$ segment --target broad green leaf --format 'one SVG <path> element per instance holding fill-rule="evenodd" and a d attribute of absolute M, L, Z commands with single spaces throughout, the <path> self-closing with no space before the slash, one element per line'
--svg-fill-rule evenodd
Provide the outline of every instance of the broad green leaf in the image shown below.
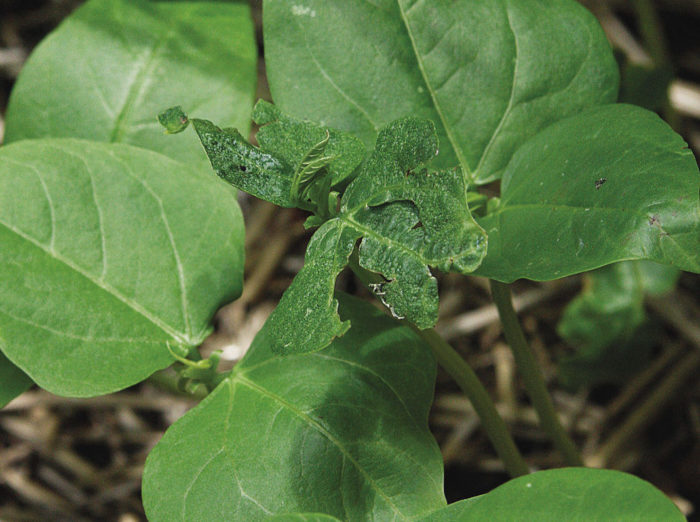
<path fill-rule="evenodd" d="M 263 125 L 256 136 L 261 148 L 254 147 L 235 129 L 221 129 L 207 120 L 193 119 L 193 124 L 215 170 L 219 176 L 245 192 L 283 207 L 296 207 L 299 203 L 292 197 L 291 190 L 295 174 L 308 153 L 321 142 L 328 138 L 324 153 L 332 158 L 327 165 L 334 184 L 344 180 L 357 168 L 364 156 L 364 147 L 357 139 L 344 133 L 308 122 L 295 120 L 281 114 L 275 106 L 260 100 L 256 105 L 253 116 L 256 123 Z"/>
<path fill-rule="evenodd" d="M 174 137 L 164 135 L 155 117 L 168 106 L 179 104 L 187 111 L 193 111 L 248 132 L 257 78 L 257 54 L 250 8 L 243 3 L 201 2 L 152 2 L 144 0 L 91 0 L 73 14 L 38 46 L 23 69 L 11 95 L 6 122 L 6 142 L 45 137 L 68 137 L 110 142 L 122 142 L 157 151 L 184 162 L 201 162 L 201 151 L 196 139 L 188 133 Z"/>
<path fill-rule="evenodd" d="M 367 304 L 352 298 L 341 296 L 341 315 L 355 326 L 323 352 L 276 357 L 268 322 L 256 338 L 245 358 L 213 393 L 170 428 L 148 457 L 143 480 L 143 500 L 150 521 L 200 520 L 266 520 L 273 514 L 301 512 L 325 513 L 343 520 L 409 520 L 445 505 L 442 480 L 442 458 L 426 423 L 432 400 L 436 367 L 429 348 L 411 331 Z"/>
<path fill-rule="evenodd" d="M 618 81 L 617 67 L 609 45 L 595 18 L 574 0 L 372 0 L 265 0 L 264 16 L 266 65 L 274 102 L 294 117 L 306 117 L 360 136 L 370 147 L 382 126 L 408 114 L 436 121 L 441 148 L 438 166 L 449 167 L 459 164 L 471 180 L 482 183 L 498 178 L 517 147 L 548 124 L 592 106 L 615 101 Z"/>
<path fill-rule="evenodd" d="M 130 146 L 66 139 L 54 140 L 27 140 L 0 148 L 0 316 L 1 350 L 44 389 L 60 395 L 85 396 L 103 394 L 132 385 L 173 362 L 167 346 L 180 353 L 199 344 L 210 331 L 210 320 L 218 307 L 241 294 L 243 255 L 243 220 L 232 190 L 205 171 L 186 167 L 160 154 Z"/>
<path fill-rule="evenodd" d="M 438 145 L 434 125 L 429 121 L 406 117 L 388 125 L 380 131 L 375 148 L 343 195 L 337 212 L 320 227 L 310 242 L 303 267 L 270 318 L 270 329 L 280 352 L 307 352 L 322 349 L 335 337 L 343 334 L 349 326 L 338 319 L 333 291 L 336 278 L 347 263 L 357 241 L 362 238 L 359 248 L 359 264 L 366 269 L 382 275 L 385 282 L 375 285 L 375 292 L 396 318 L 406 318 L 421 328 L 432 327 L 438 318 L 438 289 L 429 267 L 468 273 L 476 268 L 485 254 L 486 238 L 470 214 L 467 203 L 467 185 L 458 168 L 438 171 L 428 170 L 425 166 L 436 154 Z M 206 121 L 192 120 L 217 173 L 239 188 L 253 193 L 277 204 L 293 203 L 285 193 L 291 187 L 288 163 L 243 141 L 237 136 Z"/>
<path fill-rule="evenodd" d="M 0 408 L 4 407 L 10 401 L 28 389 L 33 383 L 29 377 L 11 362 L 0 352 Z M 1 335 L 0 337 L 0 347 L 3 342 Z"/>
<path fill-rule="evenodd" d="M 670 500 L 663 493 L 647 482 L 634 476 L 619 471 L 579 468 L 566 468 L 538 472 L 514 479 L 484 495 L 453 504 L 421 519 L 420 522 L 513 522 L 548 521 L 587 522 L 591 521 L 682 522 L 686 519 Z"/>
<path fill-rule="evenodd" d="M 644 304 L 645 295 L 662 294 L 672 289 L 680 274 L 677 268 L 646 261 L 630 261 L 610 265 L 587 274 L 584 280 L 584 289 L 566 308 L 557 328 L 560 335 L 571 345 L 577 349 L 577 353 L 559 362 L 559 377 L 565 385 L 574 388 L 593 385 L 603 382 L 618 382 L 641 368 L 647 360 L 650 344 L 644 340 L 654 340 L 648 329 L 639 330 L 646 319 Z"/>
<path fill-rule="evenodd" d="M 623 260 L 646 259 L 694 272 L 700 272 L 700 174 L 695 158 L 685 142 L 654 114 L 638 107 L 618 104 L 596 108 L 554 124 L 521 147 L 508 165 L 502 181 L 502 198 L 497 210 L 478 221 L 488 233 L 489 250 L 477 274 L 507 282 L 520 278 L 551 280 Z"/>

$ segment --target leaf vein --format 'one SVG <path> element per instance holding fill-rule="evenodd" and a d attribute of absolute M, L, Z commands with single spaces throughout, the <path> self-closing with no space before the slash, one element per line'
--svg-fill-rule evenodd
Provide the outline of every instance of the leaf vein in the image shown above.
<path fill-rule="evenodd" d="M 239 372 L 234 378 L 244 385 L 260 393 L 264 396 L 282 405 L 295 415 L 305 422 L 308 426 L 316 430 L 334 445 L 341 453 L 358 471 L 367 481 L 370 485 L 377 493 L 390 507 L 395 514 L 401 516 L 401 518 L 406 519 L 400 512 L 399 508 L 395 504 L 363 466 L 354 458 L 347 448 L 327 430 L 314 419 L 277 395 L 242 376 Z"/>
<path fill-rule="evenodd" d="M 514 104 L 518 71 L 519 54 L 520 54 L 517 35 L 513 27 L 508 6 L 504 6 L 507 23 L 513 37 L 514 47 L 513 70 L 510 95 L 506 108 L 499 122 L 482 154 L 475 170 L 477 172 L 479 172 L 490 151 L 513 108 Z"/>
<path fill-rule="evenodd" d="M 188 306 L 186 279 L 182 262 L 179 253 L 162 200 L 154 190 L 147 184 L 145 180 L 137 176 L 130 167 L 119 157 L 110 150 L 107 152 L 116 160 L 124 166 L 126 172 L 135 180 L 144 187 L 156 202 L 158 206 L 162 222 L 168 238 L 172 253 L 176 266 L 180 293 L 181 311 L 185 327 L 185 334 L 188 339 L 192 339 L 192 334 Z"/>
<path fill-rule="evenodd" d="M 401 4 L 401 0 L 397 0 L 398 5 L 401 16 L 403 22 L 410 40 L 418 66 L 441 122 L 446 132 L 448 138 L 456 154 L 460 164 L 468 175 L 471 175 L 471 170 L 462 150 L 460 147 L 452 128 L 448 123 L 437 98 L 437 94 L 429 81 L 421 55 L 418 51 L 417 45 L 406 14 Z"/>

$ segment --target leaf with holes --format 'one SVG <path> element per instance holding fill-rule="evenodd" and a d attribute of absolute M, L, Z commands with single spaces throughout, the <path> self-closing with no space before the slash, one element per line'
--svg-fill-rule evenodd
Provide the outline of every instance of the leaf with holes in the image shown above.
<path fill-rule="evenodd" d="M 198 345 L 211 330 L 210 320 L 219 306 L 239 296 L 242 284 L 243 249 L 243 221 L 232 189 L 206 172 L 174 161 L 162 155 L 130 146 L 67 139 L 59 140 L 27 140 L 0 148 L 0 282 L 0 350 L 42 387 L 59 395 L 88 396 L 103 394 L 129 386 L 174 362 L 167 347 L 181 352 Z"/>
<path fill-rule="evenodd" d="M 323 352 L 276 357 L 269 322 L 258 334 L 246 356 L 214 392 L 170 428 L 148 457 L 143 480 L 143 500 L 150 521 L 196 520 L 221 521 L 242 520 L 249 521 L 268 520 L 272 515 L 299 512 L 324 513 L 342 520 L 409 520 L 445 505 L 442 480 L 442 457 L 427 424 L 435 381 L 436 365 L 429 349 L 417 335 L 368 304 L 346 296 L 339 296 L 341 316 L 357 325 Z M 279 520 L 310 520 L 286 515 Z M 327 521 L 328 516 L 309 519 Z"/>
<path fill-rule="evenodd" d="M 6 123 L 6 142 L 45 137 L 68 137 L 130 144 L 160 152 L 180 161 L 202 162 L 201 151 L 196 139 L 188 133 L 175 137 L 163 135 L 155 116 L 166 107 L 177 104 L 247 132 L 257 79 L 257 54 L 250 8 L 244 3 L 198 2 L 152 2 L 144 0 L 91 0 L 69 17 L 39 45 L 23 68 L 10 100 Z"/>
<path fill-rule="evenodd" d="M 284 353 L 321 350 L 336 336 L 342 335 L 349 326 L 338 318 L 333 291 L 337 275 L 345 267 L 357 241 L 362 238 L 359 248 L 359 263 L 363 268 L 382 275 L 385 282 L 375 285 L 375 292 L 396 318 L 406 318 L 421 328 L 432 327 L 437 320 L 438 302 L 437 284 L 428 267 L 469 273 L 478 266 L 486 252 L 486 238 L 470 214 L 467 203 L 467 186 L 459 169 L 433 171 L 425 165 L 435 157 L 438 145 L 434 125 L 427 120 L 404 118 L 388 125 L 379 133 L 375 149 L 344 193 L 338 207 L 314 235 L 309 245 L 304 266 L 270 317 L 270 328 L 276 349 Z M 242 141 L 241 136 L 218 128 L 208 121 L 192 120 L 215 169 L 220 176 L 246 191 L 253 187 L 255 194 L 278 204 L 293 203 L 289 195 L 293 167 L 272 153 L 264 152 Z M 273 128 L 270 133 L 284 131 Z M 285 140 L 277 140 L 281 147 Z"/>
<path fill-rule="evenodd" d="M 265 57 L 273 99 L 283 110 L 296 117 L 306 117 L 360 136 L 369 147 L 384 124 L 409 114 L 436 121 L 441 148 L 437 166 L 449 167 L 459 164 L 470 179 L 480 184 L 499 178 L 516 148 L 549 124 L 592 106 L 615 101 L 618 82 L 617 67 L 605 35 L 594 17 L 575 1 L 569 0 L 372 0 L 266 0 L 264 13 Z"/>

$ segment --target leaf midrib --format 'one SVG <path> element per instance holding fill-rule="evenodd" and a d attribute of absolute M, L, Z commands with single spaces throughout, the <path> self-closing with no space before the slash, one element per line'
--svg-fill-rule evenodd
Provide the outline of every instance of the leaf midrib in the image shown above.
<path fill-rule="evenodd" d="M 35 239 L 8 223 L 0 219 L 0 226 L 2 226 L 12 233 L 33 245 L 49 257 L 63 264 L 118 300 L 151 323 L 170 336 L 177 342 L 185 344 L 189 346 L 196 344 L 182 333 L 177 331 L 157 317 L 151 313 L 138 303 L 124 295 L 106 282 L 99 279 L 70 260 L 54 250 L 50 250 L 44 245 Z"/>
<path fill-rule="evenodd" d="M 123 141 L 127 122 L 143 90 L 144 84 L 153 68 L 156 58 L 175 32 L 175 27 L 171 27 L 169 31 L 158 41 L 151 48 L 144 60 L 138 63 L 138 70 L 133 80 L 128 87 L 127 94 L 123 105 L 117 116 L 109 141 L 114 143 Z"/>
<path fill-rule="evenodd" d="M 231 383 L 232 387 L 237 382 L 245 386 L 278 403 L 303 421 L 307 425 L 321 434 L 337 448 L 346 460 L 350 462 L 367 481 L 373 489 L 391 508 L 394 513 L 403 520 L 408 520 L 391 499 L 345 447 L 342 442 L 337 439 L 327 430 L 312 418 L 279 396 L 251 381 L 246 378 L 241 374 L 237 373 L 231 379 Z"/>
<path fill-rule="evenodd" d="M 400 0 L 396 0 L 403 24 L 411 42 L 412 49 L 418 65 L 422 78 L 431 97 L 435 109 L 445 130 L 447 136 L 460 164 L 468 177 L 472 177 L 473 173 L 453 132 L 452 128 L 448 123 L 443 113 L 442 108 L 437 98 L 437 94 L 428 78 L 421 55 L 418 50 L 416 42 L 405 12 Z"/>
<path fill-rule="evenodd" d="M 378 233 L 372 229 L 361 224 L 355 220 L 349 215 L 340 215 L 336 218 L 345 223 L 344 226 L 348 226 L 361 233 L 363 238 L 369 237 L 394 249 L 394 248 L 405 252 L 419 259 L 422 264 L 430 266 L 435 266 L 443 261 L 439 260 L 429 260 L 419 253 L 409 248 L 404 244 L 398 241 Z"/>

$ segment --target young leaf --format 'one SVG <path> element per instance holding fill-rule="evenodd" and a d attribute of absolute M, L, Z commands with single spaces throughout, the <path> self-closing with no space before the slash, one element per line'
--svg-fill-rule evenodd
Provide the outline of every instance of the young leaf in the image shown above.
<path fill-rule="evenodd" d="M 635 106 L 618 104 L 595 108 L 552 125 L 520 148 L 509 164 L 503 177 L 501 203 L 494 212 L 479 220 L 489 236 L 489 250 L 477 274 L 507 282 L 520 278 L 539 280 L 554 279 L 624 260 L 646 259 L 694 272 L 700 272 L 700 174 L 695 158 L 681 137 L 676 134 L 655 114 Z"/>
<path fill-rule="evenodd" d="M 549 124 L 589 107 L 615 101 L 618 81 L 617 66 L 604 33 L 593 16 L 574 0 L 433 0 L 429 1 L 413 0 L 266 0 L 264 13 L 266 65 L 273 97 L 281 109 L 296 117 L 307 117 L 360 136 L 370 147 L 382 126 L 408 114 L 432 120 L 436 123 L 442 149 L 436 165 L 450 167 L 459 164 L 470 179 L 482 184 L 499 177 L 516 148 Z"/>
<path fill-rule="evenodd" d="M 486 251 L 486 238 L 470 214 L 467 203 L 467 185 L 458 169 L 431 171 L 424 167 L 437 153 L 437 139 L 432 122 L 406 117 L 388 125 L 378 135 L 376 147 L 342 196 L 339 211 L 316 232 L 309 245 L 304 266 L 269 319 L 280 352 L 307 352 L 322 349 L 335 337 L 343 334 L 348 326 L 338 319 L 333 292 L 335 279 L 346 264 L 357 240 L 362 238 L 359 248 L 359 262 L 361 266 L 384 277 L 385 283 L 377 285 L 376 293 L 396 317 L 408 319 L 421 328 L 433 327 L 437 319 L 438 298 L 437 284 L 428 267 L 469 273 L 478 266 Z M 287 163 L 271 153 L 256 149 L 228 131 L 218 129 L 208 121 L 192 120 L 217 173 L 239 188 L 278 204 L 293 205 L 293 200 L 284 196 L 291 186 Z"/>
<path fill-rule="evenodd" d="M 593 385 L 603 382 L 618 382 L 642 367 L 647 359 L 647 343 L 641 342 L 639 338 L 654 340 L 648 331 L 638 335 L 646 317 L 644 309 L 644 298 L 646 294 L 654 295 L 665 293 L 673 288 L 681 272 L 674 267 L 645 261 L 631 261 L 609 265 L 585 275 L 583 291 L 567 306 L 557 328 L 560 335 L 571 345 L 577 349 L 577 353 L 559 362 L 559 378 L 567 386 L 574 388 Z"/>
<path fill-rule="evenodd" d="M 0 408 L 4 407 L 10 401 L 28 389 L 33 383 L 31 379 L 23 372 L 13 364 L 0 352 Z M 0 339 L 0 346 L 3 342 L 2 337 Z"/>
<path fill-rule="evenodd" d="M 365 152 L 362 143 L 352 136 L 305 121 L 298 121 L 282 115 L 275 106 L 260 100 L 254 110 L 254 121 L 263 126 L 256 136 L 261 148 L 254 147 L 235 129 L 221 129 L 206 120 L 192 119 L 193 124 L 215 170 L 219 176 L 243 191 L 280 206 L 296 208 L 299 202 L 292 192 L 292 187 L 295 176 L 310 153 L 328 138 L 322 152 L 328 160 L 326 166 L 334 184 L 343 181 L 355 170 L 362 160 Z"/>
<path fill-rule="evenodd" d="M 320 143 L 325 143 L 322 156 L 329 159 L 326 166 L 331 175 L 333 185 L 340 183 L 351 176 L 364 158 L 365 148 L 361 141 L 353 135 L 307 121 L 299 121 L 286 115 L 275 105 L 259 100 L 254 108 L 253 119 L 261 127 L 255 137 L 263 150 L 272 152 L 287 163 L 296 167 L 300 166 Z"/>
<path fill-rule="evenodd" d="M 243 222 L 233 191 L 206 172 L 176 162 L 160 154 L 131 146 L 66 139 L 58 140 L 27 140 L 0 148 L 0 267 L 0 350 L 43 388 L 60 395 L 89 396 L 107 393 L 132 385 L 173 362 L 168 347 L 179 353 L 199 344 L 210 331 L 210 319 L 218 308 L 241 294 L 243 259 Z"/>
<path fill-rule="evenodd" d="M 77 10 L 40 44 L 25 65 L 13 90 L 8 109 L 5 138 L 7 143 L 24 139 L 51 137 L 72 137 L 108 142 L 122 142 L 153 150 L 188 163 L 201 162 L 201 151 L 196 139 L 188 133 L 176 137 L 164 136 L 155 118 L 164 108 L 177 104 L 241 129 L 248 129 L 257 76 L 256 62 L 257 54 L 250 8 L 242 3 L 204 2 L 152 2 L 145 0 L 92 0 Z"/>
<path fill-rule="evenodd" d="M 617 471 L 580 468 L 565 468 L 538 472 L 514 479 L 486 494 L 452 504 L 420 519 L 419 522 L 480 522 L 486 520 L 496 522 L 562 521 L 625 520 L 644 522 L 683 522 L 685 518 L 670 500 L 664 494 L 649 483 L 632 475 Z"/>
<path fill-rule="evenodd" d="M 410 520 L 444 505 L 441 454 L 427 427 L 427 416 L 432 399 L 436 367 L 430 351 L 414 333 L 360 300 L 340 296 L 342 317 L 356 326 L 322 353 L 275 357 L 269 323 L 260 331 L 246 357 L 211 395 L 172 426 L 148 457 L 143 480 L 143 501 L 150 521 L 192 520 L 265 520 L 276 514 L 295 512 L 324 513 L 342 520 Z"/>

